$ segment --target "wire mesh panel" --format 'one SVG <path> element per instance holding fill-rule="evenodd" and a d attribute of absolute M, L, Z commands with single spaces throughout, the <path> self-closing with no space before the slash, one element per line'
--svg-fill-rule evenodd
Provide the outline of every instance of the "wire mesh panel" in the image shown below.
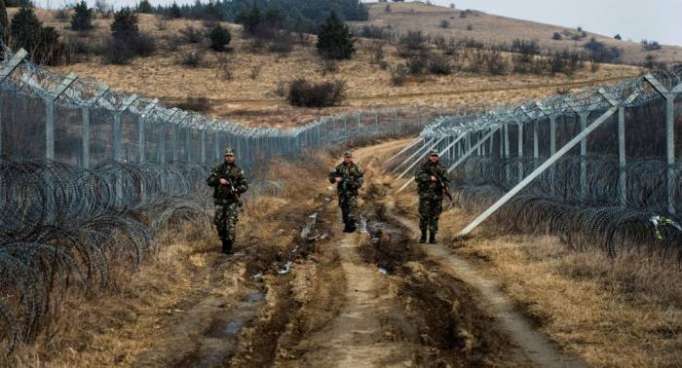
<path fill-rule="evenodd" d="M 93 108 L 90 111 L 91 122 L 90 120 L 90 167 L 97 167 L 102 164 L 113 160 L 113 131 L 114 117 L 111 112 L 103 108 Z"/>
<path fill-rule="evenodd" d="M 46 112 L 44 100 L 37 96 L 28 95 L 11 86 L 3 86 L 0 90 L 0 97 L 2 101 L 0 108 L 0 118 L 2 122 L 2 155 L 11 159 L 36 160 L 41 160 L 45 158 L 46 147 L 45 130 Z"/>

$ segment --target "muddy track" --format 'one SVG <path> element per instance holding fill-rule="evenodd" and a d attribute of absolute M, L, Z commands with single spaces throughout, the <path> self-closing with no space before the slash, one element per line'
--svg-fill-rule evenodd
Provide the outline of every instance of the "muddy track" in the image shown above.
<path fill-rule="evenodd" d="M 543 336 L 535 332 L 494 285 L 476 275 L 473 269 L 441 247 L 422 247 L 414 241 L 414 225 L 408 220 L 393 213 L 390 187 L 372 180 L 378 161 L 360 151 L 359 155 L 368 171 L 367 182 L 361 202 L 362 230 L 350 235 L 342 233 L 334 193 L 330 190 L 312 199 L 314 215 L 298 213 L 287 221 L 300 229 L 300 236 L 294 238 L 287 254 L 271 254 L 254 245 L 229 258 L 215 257 L 207 264 L 197 263 L 192 292 L 177 304 L 176 311 L 159 321 L 158 343 L 137 358 L 135 367 L 432 367 L 583 367 L 578 361 L 562 354 Z M 391 142 L 374 150 L 385 156 L 400 148 L 402 143 Z"/>
<path fill-rule="evenodd" d="M 545 336 L 534 329 L 531 322 L 518 311 L 512 302 L 500 289 L 497 283 L 482 276 L 465 260 L 439 245 L 425 245 L 420 247 L 427 256 L 442 268 L 446 274 L 459 279 L 469 285 L 479 293 L 482 300 L 495 318 L 500 329 L 506 332 L 514 343 L 528 356 L 530 360 L 539 366 L 553 368 L 582 368 L 587 366 L 576 357 L 569 354 L 564 354 Z M 394 220 L 409 228 L 414 237 L 419 232 L 416 224 L 402 217 L 395 215 L 390 215 Z"/>
<path fill-rule="evenodd" d="M 494 328 L 506 334 L 512 343 L 518 347 L 518 353 L 527 356 L 529 360 L 538 366 L 551 368 L 556 367 L 579 368 L 586 367 L 585 363 L 573 355 L 561 352 L 556 345 L 545 336 L 534 329 L 532 323 L 519 312 L 512 302 L 500 289 L 497 283 L 480 275 L 470 263 L 440 245 L 421 245 L 415 244 L 415 247 L 440 269 L 444 274 L 466 284 L 478 296 L 480 305 L 485 305 L 487 310 L 495 319 Z M 419 231 L 417 224 L 413 221 L 396 213 L 393 209 L 393 201 L 387 193 L 390 189 L 385 187 L 381 197 L 391 205 L 382 205 L 381 215 L 388 221 L 398 225 L 407 231 L 407 236 L 413 239 L 417 238 Z M 383 146 L 395 147 L 393 145 L 384 145 L 377 148 L 371 147 L 359 153 L 364 157 L 373 157 L 375 162 L 387 152 Z"/>

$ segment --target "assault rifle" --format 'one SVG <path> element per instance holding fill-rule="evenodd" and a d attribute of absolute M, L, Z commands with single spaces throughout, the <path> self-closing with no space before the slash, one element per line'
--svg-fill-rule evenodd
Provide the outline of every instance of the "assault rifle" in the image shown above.
<path fill-rule="evenodd" d="M 219 185 L 227 187 L 228 190 L 230 194 L 236 196 L 234 197 L 239 197 L 239 193 L 228 176 L 222 175 L 220 176 L 219 177 L 219 181 L 220 179 L 224 179 L 229 183 L 225 184 L 219 184 Z"/>
<path fill-rule="evenodd" d="M 443 181 L 443 178 L 439 175 L 432 175 L 437 178 L 437 182 L 441 187 L 442 188 L 445 195 L 449 200 L 451 205 L 455 204 L 454 203 L 453 198 L 450 192 L 449 193 L 449 188 L 447 184 Z"/>
<path fill-rule="evenodd" d="M 341 180 L 338 184 L 342 192 L 346 193 L 350 190 L 348 189 L 354 189 L 349 187 L 350 184 L 354 184 L 351 176 L 347 175 L 340 175 L 336 172 L 335 171 L 331 173 L 330 174 L 330 182 L 335 183 L 335 179 L 337 178 L 341 178 Z"/>

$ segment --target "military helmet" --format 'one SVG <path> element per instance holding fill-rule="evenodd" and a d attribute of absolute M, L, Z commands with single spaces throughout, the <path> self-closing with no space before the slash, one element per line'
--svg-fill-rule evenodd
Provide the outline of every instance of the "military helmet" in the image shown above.
<path fill-rule="evenodd" d="M 226 147 L 224 151 L 224 155 L 227 156 L 233 156 L 235 155 L 234 150 L 230 147 Z"/>
<path fill-rule="evenodd" d="M 346 151 L 345 153 L 344 151 L 343 157 L 346 158 L 352 158 L 352 152 L 350 151 Z"/>
<path fill-rule="evenodd" d="M 439 154 L 436 150 L 432 150 L 429 152 L 429 156 L 439 156 Z"/>

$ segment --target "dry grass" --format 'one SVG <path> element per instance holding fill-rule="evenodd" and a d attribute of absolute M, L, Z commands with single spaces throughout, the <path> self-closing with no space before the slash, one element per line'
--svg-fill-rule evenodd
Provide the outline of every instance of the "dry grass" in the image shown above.
<path fill-rule="evenodd" d="M 35 346 L 22 346 L 14 356 L 16 360 L 4 363 L 13 367 L 75 367 L 129 366 L 132 357 L 148 348 L 154 341 L 153 333 L 159 329 L 158 321 L 160 315 L 171 315 L 180 312 L 175 306 L 191 291 L 193 274 L 207 263 L 205 256 L 215 245 L 210 238 L 202 236 L 209 227 L 188 225 L 174 231 L 167 232 L 159 241 L 167 244 L 153 261 L 145 263 L 137 273 L 119 274 L 116 278 L 117 288 L 109 294 L 88 298 L 68 298 L 62 306 L 51 337 L 43 336 Z"/>
<path fill-rule="evenodd" d="M 211 221 L 198 225 L 185 225 L 166 231 L 157 241 L 161 244 L 159 253 L 145 262 L 137 272 L 122 272 L 115 276 L 116 287 L 108 294 L 85 297 L 68 297 L 59 310 L 55 325 L 50 330 L 49 336 L 42 336 L 34 346 L 21 346 L 10 360 L 0 360 L 0 367 L 52 367 L 56 368 L 77 367 L 132 367 L 154 361 L 154 366 L 163 366 L 164 359 L 169 361 L 178 355 L 191 353 L 193 329 L 206 321 L 200 302 L 219 295 L 226 300 L 240 300 L 239 296 L 249 284 L 253 274 L 267 272 L 275 260 L 281 260 L 296 241 L 303 222 L 315 210 L 317 194 L 326 191 L 318 185 L 326 174 L 328 157 L 323 154 L 310 156 L 308 161 L 302 165 L 280 162 L 273 164 L 270 170 L 262 174 L 265 179 L 279 182 L 282 186 L 276 196 L 262 195 L 246 201 L 238 226 L 236 251 L 246 254 L 229 263 L 219 252 L 219 242 Z M 171 336 L 186 324 L 183 336 Z M 198 313 L 197 319 L 187 318 L 186 313 Z"/>
<path fill-rule="evenodd" d="M 639 254 L 622 254 L 613 260 L 598 251 L 575 252 L 570 250 L 555 237 L 545 236 L 494 236 L 494 229 L 488 227 L 455 250 L 476 263 L 488 276 L 502 282 L 507 293 L 518 303 L 519 307 L 537 323 L 539 328 L 546 333 L 563 348 L 578 354 L 591 365 L 597 367 L 678 367 L 682 365 L 682 301 L 682 272 L 679 268 Z M 450 238 L 470 220 L 469 216 L 455 210 L 443 215 L 442 224 L 446 238 Z"/>
<path fill-rule="evenodd" d="M 489 44 L 496 44 L 505 43 L 509 45 L 516 39 L 537 40 L 542 48 L 562 51 L 566 49 L 582 49 L 583 45 L 593 37 L 611 47 L 617 47 L 623 50 L 622 60 L 627 63 L 639 64 L 644 62 L 647 55 L 655 55 L 658 61 L 667 62 L 682 62 L 682 46 L 665 46 L 660 50 L 649 52 L 643 52 L 638 39 L 633 42 L 615 40 L 612 36 L 606 36 L 588 32 L 585 38 L 577 42 L 565 37 L 560 41 L 551 39 L 554 32 L 577 32 L 575 29 L 504 17 L 478 12 L 468 15 L 464 18 L 460 18 L 461 10 L 453 10 L 445 7 L 433 6 L 428 6 L 422 3 L 409 3 L 395 4 L 391 3 L 391 13 L 384 12 L 386 4 L 370 4 L 370 20 L 366 22 L 353 22 L 358 27 L 368 24 L 380 27 L 391 26 L 391 30 L 404 33 L 410 30 L 421 30 L 433 36 L 461 39 L 469 38 Z M 442 20 L 446 20 L 450 23 L 448 28 L 439 27 Z M 467 29 L 470 24 L 472 29 Z"/>
<path fill-rule="evenodd" d="M 563 75 L 549 76 L 512 75 L 504 76 L 491 76 L 461 72 L 446 76 L 410 77 L 403 86 L 396 87 L 391 84 L 391 69 L 403 62 L 394 46 L 385 46 L 385 60 L 389 67 L 383 68 L 372 60 L 374 56 L 374 42 L 360 39 L 356 44 L 358 52 L 352 60 L 339 62 L 337 71 L 329 73 L 317 54 L 312 43 L 305 45 L 296 45 L 289 55 L 281 55 L 253 49 L 253 42 L 241 36 L 241 27 L 233 24 L 223 24 L 233 33 L 232 51 L 224 55 L 207 50 L 201 66 L 191 69 L 178 64 L 178 55 L 194 49 L 197 45 L 181 44 L 173 51 L 168 51 L 169 45 L 175 44 L 181 30 L 189 25 L 203 30 L 202 22 L 185 20 L 168 20 L 160 30 L 155 16 L 140 14 L 140 29 L 160 41 L 161 49 L 155 56 L 137 59 L 128 65 L 102 65 L 97 56 L 73 65 L 54 68 L 61 73 L 74 72 L 79 75 L 96 78 L 108 84 L 114 89 L 159 98 L 167 104 L 183 103 L 189 98 L 206 98 L 210 105 L 209 114 L 258 126 L 266 125 L 280 127 L 295 125 L 331 114 L 363 108 L 421 105 L 442 108 L 455 108 L 518 102 L 554 94 L 560 89 L 580 88 L 586 83 L 600 83 L 639 75 L 639 68 L 606 65 L 594 74 L 587 70 L 580 71 L 570 78 Z M 345 80 L 348 89 L 346 102 L 341 106 L 323 109 L 292 108 L 277 92 L 281 84 L 302 77 L 314 81 L 334 79 Z M 38 16 L 70 37 L 80 37 L 88 43 L 97 44 L 108 34 L 110 19 L 97 19 L 95 30 L 84 36 L 62 28 L 66 25 L 57 21 L 52 13 L 40 10 Z M 254 78 L 254 65 L 261 66 Z M 229 79 L 224 71 L 229 70 Z"/>

